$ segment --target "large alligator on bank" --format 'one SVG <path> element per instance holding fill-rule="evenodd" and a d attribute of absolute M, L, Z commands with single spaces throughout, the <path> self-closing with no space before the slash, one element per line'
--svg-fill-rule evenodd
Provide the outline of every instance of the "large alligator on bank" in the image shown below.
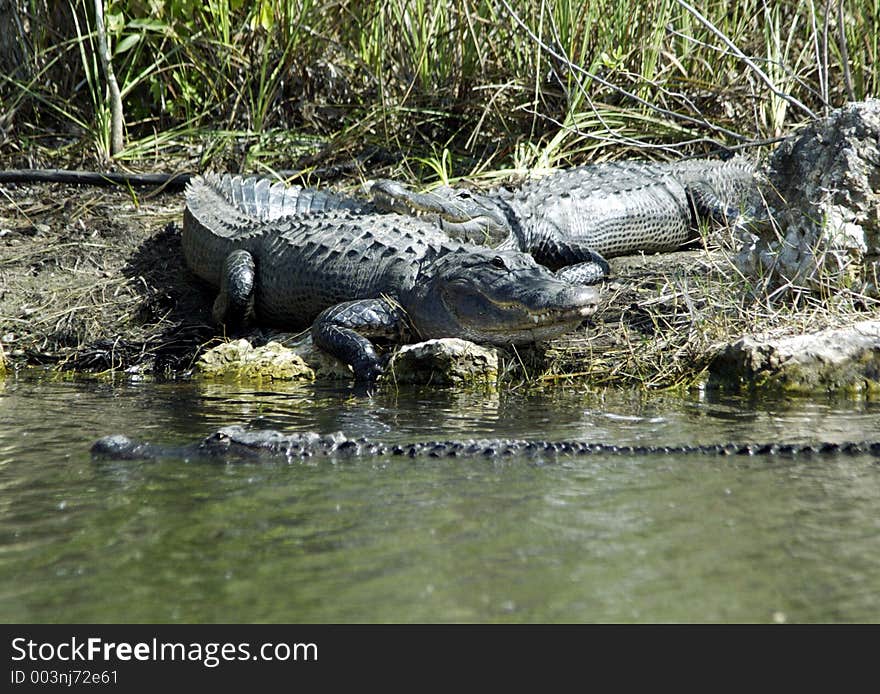
<path fill-rule="evenodd" d="M 494 250 L 449 238 L 437 226 L 413 217 L 375 213 L 362 203 L 323 191 L 274 184 L 265 179 L 209 175 L 193 179 L 187 186 L 182 245 L 187 264 L 197 275 L 220 291 L 214 305 L 214 319 L 232 329 L 255 318 L 259 322 L 289 329 L 311 327 L 314 344 L 351 365 L 357 380 L 373 381 L 384 369 L 370 337 L 398 341 L 452 337 L 499 345 L 529 343 L 548 339 L 574 328 L 596 308 L 598 291 L 560 279 L 527 254 L 513 250 Z"/>
<path fill-rule="evenodd" d="M 240 426 L 228 426 L 220 429 L 197 442 L 181 446 L 164 446 L 134 441 L 123 435 L 109 435 L 96 441 L 91 450 L 93 457 L 105 459 L 153 459 L 160 458 L 209 459 L 227 461 L 267 461 L 290 462 L 315 458 L 337 459 L 375 457 L 436 458 L 493 458 L 517 456 L 542 460 L 599 455 L 632 456 L 640 455 L 765 456 L 800 457 L 839 455 L 866 455 L 880 457 L 880 441 L 807 444 L 726 444 L 667 446 L 645 445 L 617 445 L 579 441 L 534 441 L 511 439 L 493 439 L 450 441 L 431 441 L 397 444 L 372 441 L 366 438 L 348 438 L 340 432 L 324 435 L 313 432 L 284 434 L 274 430 L 248 430 Z"/>
<path fill-rule="evenodd" d="M 515 189 L 499 188 L 483 193 L 446 187 L 427 193 L 417 193 L 402 184 L 384 179 L 371 182 L 367 188 L 375 203 L 386 211 L 436 215 L 443 230 L 453 236 L 474 240 L 482 236 L 499 249 L 514 249 L 529 253 L 540 263 L 554 269 L 579 266 L 562 272 L 571 280 L 589 283 L 607 273 L 607 258 L 639 252 L 673 251 L 698 237 L 701 222 L 738 223 L 749 217 L 762 218 L 755 167 L 741 156 L 726 161 L 701 159 L 669 163 L 613 162 L 579 166 L 529 181 Z"/>

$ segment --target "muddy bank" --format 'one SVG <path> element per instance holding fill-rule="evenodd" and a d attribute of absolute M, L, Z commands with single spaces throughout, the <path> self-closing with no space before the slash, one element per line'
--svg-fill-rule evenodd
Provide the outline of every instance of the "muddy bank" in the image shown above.
<path fill-rule="evenodd" d="M 182 199 L 178 193 L 136 198 L 122 191 L 69 186 L 7 184 L 0 187 L 0 337 L 12 366 L 49 364 L 62 368 L 98 371 L 113 369 L 171 374 L 187 368 L 198 345 L 212 337 L 203 290 L 191 277 L 180 254 L 178 225 L 181 217 Z"/>
<path fill-rule="evenodd" d="M 117 371 L 173 377 L 189 375 L 200 354 L 224 341 L 209 321 L 213 293 L 192 276 L 182 260 L 179 229 L 184 201 L 178 192 L 136 198 L 123 191 L 64 186 L 6 184 L 0 189 L 0 336 L 10 369 L 39 365 L 93 372 Z M 701 382 L 719 350 L 759 328 L 791 335 L 849 323 L 853 312 L 810 307 L 790 313 L 760 310 L 760 305 L 745 299 L 745 282 L 730 261 L 732 240 L 719 236 L 708 245 L 676 253 L 614 259 L 599 311 L 578 330 L 546 345 L 501 352 L 498 368 L 499 379 L 553 382 L 576 380 L 593 386 L 634 385 L 660 387 Z M 265 330 L 245 335 L 254 346 L 275 339 L 291 342 L 294 338 Z M 339 377 L 339 371 L 323 365 L 314 369 L 319 377 Z"/>

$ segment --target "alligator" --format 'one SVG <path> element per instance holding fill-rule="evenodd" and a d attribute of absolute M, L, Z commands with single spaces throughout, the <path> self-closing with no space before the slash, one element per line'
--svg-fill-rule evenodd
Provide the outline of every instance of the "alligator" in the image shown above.
<path fill-rule="evenodd" d="M 648 445 L 618 445 L 580 441 L 534 441 L 514 439 L 489 439 L 453 441 L 430 441 L 406 443 L 383 443 L 364 438 L 350 438 L 339 432 L 324 435 L 314 432 L 287 434 L 268 429 L 249 430 L 241 426 L 236 425 L 221 428 L 197 442 L 180 446 L 165 446 L 136 441 L 120 434 L 105 436 L 94 443 L 90 451 L 95 459 L 127 460 L 169 458 L 206 459 L 229 461 L 268 461 L 291 462 L 309 459 L 339 459 L 373 457 L 434 458 L 494 458 L 516 456 L 542 460 L 599 455 L 629 456 L 666 455 L 807 457 L 837 455 L 866 455 L 880 457 L 880 441 L 806 444 L 790 443 L 684 445 L 670 446 Z"/>
<path fill-rule="evenodd" d="M 549 339 L 578 326 L 596 307 L 598 295 L 596 288 L 576 285 L 554 274 L 525 253 L 510 249 L 490 249 L 447 237 L 437 226 L 416 218 L 373 212 L 369 205 L 325 191 L 273 184 L 267 179 L 209 175 L 192 179 L 186 187 L 182 245 L 187 265 L 198 276 L 220 291 L 213 307 L 214 320 L 234 330 L 251 321 L 291 329 L 310 327 L 315 345 L 351 365 L 356 380 L 373 382 L 383 373 L 383 362 L 370 338 L 402 342 L 417 338 L 459 337 L 476 342 L 500 345 L 530 343 Z"/>
<path fill-rule="evenodd" d="M 484 193 L 446 188 L 420 194 L 395 181 L 383 179 L 367 183 L 366 190 L 378 207 L 390 212 L 436 215 L 443 230 L 452 236 L 475 241 L 480 237 L 498 249 L 519 249 L 573 282 L 594 283 L 609 273 L 606 259 L 640 252 L 673 251 L 698 238 L 701 222 L 740 224 L 751 217 L 762 218 L 755 167 L 742 156 L 727 161 L 700 159 L 670 163 L 614 162 L 578 166 L 527 182 L 517 189 L 498 188 Z"/>

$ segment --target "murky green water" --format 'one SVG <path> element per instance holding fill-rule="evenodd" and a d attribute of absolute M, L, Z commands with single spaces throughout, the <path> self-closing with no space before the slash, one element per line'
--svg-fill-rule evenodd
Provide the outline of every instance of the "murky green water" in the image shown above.
<path fill-rule="evenodd" d="M 718 441 L 834 441 L 880 437 L 880 404 L 860 401 L 754 402 L 705 396 L 686 399 L 619 393 L 599 397 L 571 390 L 494 394 L 421 389 L 359 397 L 344 387 L 279 387 L 263 392 L 245 387 L 169 383 L 63 383 L 11 377 L 0 383 L 0 619 L 4 622 L 119 622 L 652 621 L 880 621 L 880 462 L 866 457 L 795 460 L 651 457 L 574 459 L 546 465 L 520 459 L 416 461 L 360 460 L 342 463 L 225 465 L 181 460 L 94 462 L 87 449 L 98 436 L 118 432 L 165 443 L 190 441 L 223 424 L 244 423 L 293 430 L 341 431 L 389 441 L 482 436 L 580 438 L 606 442 L 703 443 Z"/>

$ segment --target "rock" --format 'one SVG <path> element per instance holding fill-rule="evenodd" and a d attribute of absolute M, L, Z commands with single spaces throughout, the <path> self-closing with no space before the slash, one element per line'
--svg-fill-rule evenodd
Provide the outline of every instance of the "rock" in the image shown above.
<path fill-rule="evenodd" d="M 5 376 L 6 372 L 5 354 L 3 348 L 2 343 L 0 343 L 0 377 Z"/>
<path fill-rule="evenodd" d="M 388 364 L 385 377 L 386 381 L 401 383 L 436 384 L 444 385 L 470 383 L 495 383 L 498 377 L 499 361 L 499 349 L 480 346 L 462 339 L 454 338 L 444 338 L 403 346 L 394 353 Z"/>
<path fill-rule="evenodd" d="M 314 380 L 315 372 L 305 363 L 301 357 L 279 343 L 272 341 L 261 347 L 254 347 L 244 338 L 219 345 L 203 353 L 196 364 L 196 372 L 200 377 L 242 380 Z"/>
<path fill-rule="evenodd" d="M 784 141 L 771 156 L 766 174 L 765 196 L 774 222 L 774 226 L 748 234 L 734 261 L 745 275 L 766 284 L 768 288 L 791 286 L 833 293 L 838 289 L 846 288 L 871 296 L 880 296 L 878 273 L 880 266 L 880 100 L 871 99 L 846 105 Z"/>
<path fill-rule="evenodd" d="M 725 347 L 715 358 L 710 366 L 709 386 L 730 387 L 741 389 L 766 388 L 805 393 L 820 391 L 880 391 L 880 321 L 861 321 L 849 327 L 825 330 L 814 333 L 782 338 L 745 337 Z"/>
<path fill-rule="evenodd" d="M 315 347 L 310 333 L 298 338 L 288 345 L 289 349 L 303 360 L 307 366 L 313 370 L 316 379 L 323 380 L 349 380 L 353 378 L 352 369 L 342 361 Z"/>
<path fill-rule="evenodd" d="M 287 347 L 274 340 L 261 347 L 253 347 L 247 339 L 240 339 L 221 344 L 203 353 L 196 365 L 196 373 L 203 378 L 245 380 L 279 380 L 352 379 L 352 372 L 349 366 L 313 346 L 310 336 L 305 336 Z M 389 361 L 384 378 L 386 382 L 434 384 L 458 384 L 472 382 L 496 382 L 498 374 L 498 350 L 482 347 L 460 339 L 449 338 L 404 346 L 394 353 Z"/>

